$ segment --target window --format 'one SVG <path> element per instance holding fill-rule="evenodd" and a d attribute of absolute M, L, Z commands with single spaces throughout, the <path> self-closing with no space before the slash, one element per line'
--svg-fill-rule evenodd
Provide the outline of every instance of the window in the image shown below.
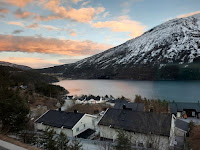
<path fill-rule="evenodd" d="M 76 132 L 80 131 L 79 130 L 79 126 L 77 129 L 76 127 Z"/>

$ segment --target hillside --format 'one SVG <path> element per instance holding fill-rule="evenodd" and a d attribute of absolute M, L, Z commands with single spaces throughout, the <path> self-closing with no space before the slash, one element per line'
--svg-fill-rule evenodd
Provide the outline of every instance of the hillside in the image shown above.
<path fill-rule="evenodd" d="M 12 63 L 1 61 L 0 62 L 0 66 L 7 66 L 20 69 L 23 70 L 31 70 L 32 68 L 27 66 L 14 64 Z"/>
<path fill-rule="evenodd" d="M 100 78 L 113 79 L 126 79 L 149 80 L 200 80 L 200 13 L 186 18 L 179 18 L 168 21 L 151 29 L 140 36 L 134 39 L 128 41 L 120 45 L 98 54 L 71 64 L 42 69 L 38 71 L 45 73 L 54 73 L 59 74 L 67 78 L 96 79 Z"/>
<path fill-rule="evenodd" d="M 14 93 L 18 94 L 24 99 L 25 99 L 30 102 L 30 107 L 33 108 L 37 107 L 38 105 L 47 106 L 48 109 L 57 108 L 56 103 L 60 100 L 61 96 L 69 92 L 62 87 L 55 85 L 50 84 L 53 82 L 57 82 L 58 80 L 54 77 L 46 75 L 43 75 L 33 70 L 20 70 L 20 69 L 7 66 L 0 66 L 0 90 L 11 89 Z M 0 100 L 2 100 L 1 98 L 0 96 Z"/>

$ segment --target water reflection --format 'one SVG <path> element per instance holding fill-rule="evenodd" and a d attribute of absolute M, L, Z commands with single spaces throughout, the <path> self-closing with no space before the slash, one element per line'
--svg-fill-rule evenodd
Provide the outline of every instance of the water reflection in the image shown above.
<path fill-rule="evenodd" d="M 142 81 L 122 80 L 64 80 L 54 84 L 60 85 L 65 88 L 69 91 L 71 95 L 80 95 L 85 94 L 89 95 L 90 94 L 103 96 L 108 95 L 113 95 L 114 97 L 118 97 L 122 96 L 122 95 L 131 99 L 134 99 L 135 95 L 138 94 L 144 97 L 151 98 L 157 98 L 169 100 L 180 101 L 190 101 L 197 102 L 200 98 L 200 81 L 186 81 L 188 82 L 180 81 Z"/>

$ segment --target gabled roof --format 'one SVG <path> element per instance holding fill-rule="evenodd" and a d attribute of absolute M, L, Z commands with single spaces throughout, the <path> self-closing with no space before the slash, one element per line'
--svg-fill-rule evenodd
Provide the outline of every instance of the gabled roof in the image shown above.
<path fill-rule="evenodd" d="M 140 133 L 149 134 L 153 134 L 166 136 L 170 136 L 171 120 L 171 115 L 169 114 L 161 114 L 153 112 L 139 112 L 130 110 L 116 109 L 111 108 L 110 110 L 109 108 L 98 124 L 99 125 L 108 126 L 112 128 L 121 129 L 128 131 Z"/>
<path fill-rule="evenodd" d="M 184 131 L 188 132 L 189 127 L 189 123 L 186 122 L 182 120 L 178 119 L 175 121 L 175 126 L 180 129 Z"/>
<path fill-rule="evenodd" d="M 116 109 L 123 109 L 123 105 L 125 105 L 126 109 L 130 109 L 136 111 L 144 111 L 144 103 L 116 103 L 114 107 Z"/>
<path fill-rule="evenodd" d="M 72 129 L 77 122 L 85 115 L 81 113 L 67 112 L 54 110 L 50 110 L 42 116 L 37 120 L 36 119 L 35 123 L 43 123 L 45 125 L 61 128 L 61 127 L 65 128 Z"/>
<path fill-rule="evenodd" d="M 191 103 L 177 102 L 171 102 L 173 103 L 169 103 L 170 112 L 176 114 L 177 112 L 181 112 L 185 110 L 183 109 L 193 109 L 197 111 L 195 112 L 200 112 L 200 105 L 197 103 Z"/>

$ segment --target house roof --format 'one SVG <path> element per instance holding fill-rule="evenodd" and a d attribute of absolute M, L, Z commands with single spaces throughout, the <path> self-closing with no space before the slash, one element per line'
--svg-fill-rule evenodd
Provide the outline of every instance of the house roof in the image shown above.
<path fill-rule="evenodd" d="M 187 132 L 189 128 L 189 123 L 186 122 L 182 120 L 178 119 L 175 121 L 175 126 L 178 128 Z"/>
<path fill-rule="evenodd" d="M 170 136 L 171 120 L 171 115 L 169 114 L 161 114 L 153 112 L 141 112 L 129 110 L 117 109 L 109 108 L 98 124 L 99 125 L 108 126 L 112 128 L 121 129 L 128 131 L 141 133 L 148 134 L 153 134 L 166 136 Z"/>
<path fill-rule="evenodd" d="M 144 103 L 116 103 L 114 106 L 115 109 L 123 109 L 123 105 L 125 105 L 126 108 L 129 109 L 136 111 L 144 111 Z"/>
<path fill-rule="evenodd" d="M 77 122 L 85 115 L 81 113 L 67 112 L 54 110 L 50 110 L 42 116 L 37 120 L 36 119 L 35 123 L 43 123 L 45 125 L 61 128 L 62 127 L 70 129 L 72 129 Z"/>
<path fill-rule="evenodd" d="M 193 109 L 197 111 L 195 112 L 200 112 L 200 105 L 197 103 L 191 103 L 177 102 L 171 102 L 173 103 L 169 103 L 170 112 L 176 114 L 177 112 L 181 112 L 185 110 L 183 109 Z"/>
<path fill-rule="evenodd" d="M 122 104 L 127 103 L 130 101 L 118 99 L 109 99 L 111 100 L 107 100 L 107 102 L 117 104 L 117 103 L 121 104 L 122 102 Z"/>

